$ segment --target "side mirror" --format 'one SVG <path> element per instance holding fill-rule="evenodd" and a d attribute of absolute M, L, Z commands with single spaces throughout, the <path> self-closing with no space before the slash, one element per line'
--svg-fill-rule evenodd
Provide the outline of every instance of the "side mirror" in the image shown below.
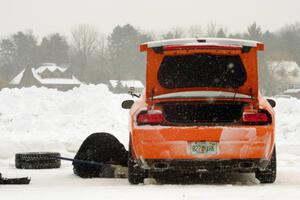
<path fill-rule="evenodd" d="M 272 99 L 267 99 L 268 103 L 273 107 L 277 106 L 276 105 L 276 102 Z"/>
<path fill-rule="evenodd" d="M 130 109 L 132 106 L 134 102 L 133 100 L 127 100 L 123 101 L 121 105 L 123 109 Z"/>

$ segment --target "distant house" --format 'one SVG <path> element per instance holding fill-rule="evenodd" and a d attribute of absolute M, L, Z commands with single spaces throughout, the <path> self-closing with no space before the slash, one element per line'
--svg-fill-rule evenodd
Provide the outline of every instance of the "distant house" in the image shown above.
<path fill-rule="evenodd" d="M 300 89 L 288 89 L 286 90 L 281 94 L 284 95 L 293 97 L 300 98 Z"/>
<path fill-rule="evenodd" d="M 300 68 L 296 62 L 292 61 L 271 61 L 273 62 L 268 62 L 268 66 L 274 78 L 279 81 L 282 81 L 290 85 L 299 84 L 300 84 Z"/>
<path fill-rule="evenodd" d="M 51 63 L 45 63 L 38 67 L 39 68 L 34 68 L 28 67 L 24 69 L 15 77 L 9 82 L 9 87 L 11 88 L 16 87 L 20 88 L 23 87 L 29 87 L 33 86 L 40 87 L 54 88 L 63 91 L 69 90 L 75 87 L 79 87 L 82 83 L 74 76 L 69 68 L 60 67 L 55 64 Z"/>
<path fill-rule="evenodd" d="M 298 64 L 296 62 L 292 61 L 274 61 L 272 62 L 268 62 L 268 66 L 274 79 L 278 81 L 279 83 L 278 87 L 281 92 L 278 94 L 282 95 L 291 96 L 295 97 L 300 98 L 300 68 Z"/>
<path fill-rule="evenodd" d="M 138 80 L 110 80 L 108 84 L 109 89 L 114 93 L 128 93 L 129 89 L 132 87 L 134 87 L 136 93 L 141 93 L 144 88 L 144 86 L 142 82 Z"/>

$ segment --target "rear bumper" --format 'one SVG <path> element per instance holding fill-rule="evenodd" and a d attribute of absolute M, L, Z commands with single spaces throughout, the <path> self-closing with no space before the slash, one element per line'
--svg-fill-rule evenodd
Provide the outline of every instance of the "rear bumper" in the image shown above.
<path fill-rule="evenodd" d="M 131 133 L 131 144 L 136 160 L 205 160 L 220 160 L 253 159 L 264 159 L 269 160 L 274 146 L 274 130 L 272 125 L 265 126 L 219 127 L 201 127 L 197 126 L 193 127 L 174 127 L 152 126 L 143 126 L 135 128 Z M 217 142 L 218 148 L 217 153 L 213 155 L 195 155 L 190 152 L 190 143 L 197 141 Z"/>
<path fill-rule="evenodd" d="M 264 170 L 267 166 L 270 160 L 262 159 L 227 159 L 223 160 L 219 159 L 203 160 L 174 160 L 152 159 L 147 160 L 138 160 L 137 162 L 142 168 L 158 172 L 169 170 L 184 172 L 235 172 L 233 171 L 240 172 L 255 172 L 257 168 Z"/>

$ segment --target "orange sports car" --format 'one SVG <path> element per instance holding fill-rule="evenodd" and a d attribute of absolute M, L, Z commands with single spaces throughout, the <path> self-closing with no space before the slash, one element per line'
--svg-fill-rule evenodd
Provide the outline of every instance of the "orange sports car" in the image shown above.
<path fill-rule="evenodd" d="M 258 65 L 257 52 L 264 50 L 264 44 L 256 41 L 214 38 L 192 38 L 157 41 L 141 44 L 140 50 L 147 53 L 146 84 L 145 91 L 136 102 L 130 101 L 123 102 L 123 108 L 130 108 L 130 138 L 128 168 L 128 179 L 131 184 L 143 183 L 143 179 L 153 174 L 169 171 L 196 173 L 229 171 L 248 172 L 254 172 L 257 179 L 262 183 L 273 183 L 276 178 L 276 152 L 274 138 L 274 129 L 275 119 L 273 107 L 277 104 L 272 99 L 266 99 L 260 94 L 258 84 Z"/>

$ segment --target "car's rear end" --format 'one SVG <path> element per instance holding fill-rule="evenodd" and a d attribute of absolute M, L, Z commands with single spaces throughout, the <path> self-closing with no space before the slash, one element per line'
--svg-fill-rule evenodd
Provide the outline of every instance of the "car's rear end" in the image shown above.
<path fill-rule="evenodd" d="M 143 169 L 152 171 L 177 170 L 192 172 L 215 171 L 229 171 L 254 172 L 258 169 L 264 170 L 269 164 L 274 146 L 274 113 L 269 103 L 259 95 L 258 89 L 257 60 L 257 51 L 263 49 L 263 44 L 254 41 L 211 39 L 190 39 L 188 40 L 173 40 L 148 43 L 141 45 L 141 50 L 147 51 L 147 68 L 146 89 L 145 93 L 139 101 L 134 104 L 131 110 L 131 125 L 130 146 L 132 155 L 137 164 Z"/>

